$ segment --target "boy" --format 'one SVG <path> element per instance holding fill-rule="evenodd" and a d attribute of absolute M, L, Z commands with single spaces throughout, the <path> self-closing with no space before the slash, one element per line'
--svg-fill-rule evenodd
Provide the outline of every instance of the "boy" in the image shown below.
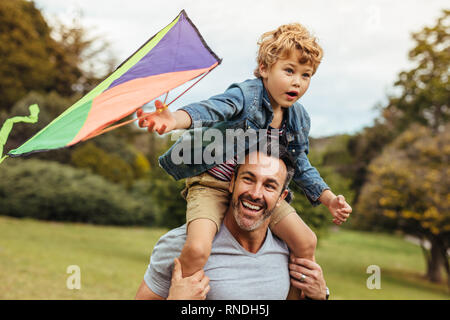
<path fill-rule="evenodd" d="M 177 129 L 192 128 L 195 121 L 202 121 L 202 126 L 232 129 L 268 129 L 267 134 L 285 144 L 296 161 L 294 180 L 304 191 L 313 206 L 322 203 L 328 207 L 337 226 L 345 222 L 352 210 L 342 195 L 334 195 L 307 158 L 310 121 L 307 112 L 297 101 L 306 93 L 312 76 L 316 71 L 322 57 L 322 50 L 316 41 L 302 25 L 298 24 L 282 25 L 276 30 L 263 34 L 259 42 L 258 65 L 254 73 L 257 78 L 230 86 L 225 93 L 212 97 L 208 100 L 186 106 L 172 113 L 158 101 L 155 104 L 158 110 L 139 122 L 140 127 L 148 127 L 149 132 L 156 131 L 161 134 Z M 230 193 L 228 189 L 237 161 L 236 156 L 219 164 L 174 164 L 172 154 L 180 139 L 159 160 L 162 167 L 176 179 L 187 178 L 184 193 L 187 203 L 187 238 L 180 259 L 184 276 L 188 276 L 203 268 L 210 254 L 212 241 L 219 228 L 228 204 Z M 315 235 L 284 199 L 272 213 L 270 227 L 275 234 L 286 242 L 291 251 L 297 257 L 313 259 L 317 240 Z M 256 189 L 253 200 L 243 200 L 239 203 L 250 213 L 264 210 L 265 203 Z M 137 111 L 139 117 L 143 114 L 141 109 Z M 271 188 L 268 184 L 260 188 Z"/>

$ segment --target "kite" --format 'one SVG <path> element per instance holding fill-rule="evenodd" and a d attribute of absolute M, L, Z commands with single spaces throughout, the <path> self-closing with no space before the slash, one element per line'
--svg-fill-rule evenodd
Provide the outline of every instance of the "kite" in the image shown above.
<path fill-rule="evenodd" d="M 37 104 L 32 104 L 34 105 L 29 106 L 30 116 L 17 116 L 6 120 L 1 129 L 0 130 L 0 163 L 2 163 L 4 159 L 8 156 L 6 155 L 2 157 L 3 151 L 3 146 L 6 144 L 7 138 L 14 124 L 19 122 L 30 123 L 36 123 L 38 120 L 38 115 L 40 111 Z"/>
<path fill-rule="evenodd" d="M 134 119 L 111 126 L 120 120 L 132 114 L 140 107 L 156 98 L 166 94 L 166 98 L 169 91 L 191 80 L 199 78 L 196 82 L 164 107 L 167 107 L 202 79 L 221 63 L 221 59 L 210 49 L 197 29 L 183 9 L 178 16 L 167 26 L 151 38 L 126 60 L 110 75 L 97 86 L 70 107 L 48 125 L 19 147 L 6 153 L 12 157 L 22 156 L 33 153 L 69 147 L 117 127 L 136 120 Z"/>

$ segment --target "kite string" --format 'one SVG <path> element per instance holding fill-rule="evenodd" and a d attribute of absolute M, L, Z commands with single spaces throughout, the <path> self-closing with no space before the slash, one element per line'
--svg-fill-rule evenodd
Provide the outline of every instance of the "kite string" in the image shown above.
<path fill-rule="evenodd" d="M 101 130 L 95 131 L 80 141 L 85 141 L 95 137 L 102 134 L 123 126 L 133 122 L 137 120 L 140 120 L 145 118 L 149 115 L 147 114 L 143 114 L 142 116 L 131 119 L 112 126 Z M 167 90 L 164 102 L 165 107 L 164 109 L 171 105 L 172 103 L 178 99 L 194 86 L 205 77 L 215 68 L 216 68 L 218 64 L 206 72 L 195 82 L 170 102 L 166 105 L 165 103 L 167 99 L 169 92 Z"/>
<path fill-rule="evenodd" d="M 169 103 L 168 102 L 167 107 L 169 106 L 183 95 L 200 81 L 209 74 L 212 70 L 216 68 L 218 64 L 215 65 L 215 66 L 206 72 L 194 83 L 184 91 L 175 98 Z"/>

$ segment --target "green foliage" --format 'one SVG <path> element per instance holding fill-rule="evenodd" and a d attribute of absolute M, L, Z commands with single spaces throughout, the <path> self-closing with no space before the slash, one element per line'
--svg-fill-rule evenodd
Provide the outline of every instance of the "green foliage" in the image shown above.
<path fill-rule="evenodd" d="M 120 183 L 127 187 L 131 186 L 133 179 L 133 171 L 130 165 L 115 154 L 110 154 L 95 146 L 94 142 L 89 142 L 80 146 L 72 152 L 71 163 L 78 168 L 87 168 L 93 173 L 97 174 L 114 183 Z"/>
<path fill-rule="evenodd" d="M 450 63 L 450 10 L 444 10 L 442 16 L 437 20 L 437 24 L 431 27 L 426 27 L 422 30 L 412 35 L 416 45 L 409 53 L 410 60 L 415 63 L 415 67 L 408 71 L 404 71 L 399 74 L 399 78 L 395 85 L 401 89 L 401 94 L 397 97 L 391 97 L 388 105 L 384 111 L 384 117 L 395 122 L 399 130 L 403 130 L 407 128 L 411 122 L 416 122 L 435 129 L 444 124 L 449 120 L 450 114 L 449 104 L 450 98 L 450 86 L 449 81 L 450 71 L 449 67 Z"/>
<path fill-rule="evenodd" d="M 355 193 L 355 203 L 357 203 L 359 198 L 360 190 L 367 180 L 367 169 L 371 161 L 381 153 L 384 147 L 394 139 L 395 135 L 394 129 L 393 127 L 379 121 L 375 121 L 375 124 L 371 127 L 364 128 L 361 132 L 351 137 L 348 142 L 346 150 L 342 151 L 351 155 L 352 159 L 350 165 L 346 166 L 346 176 L 352 180 L 351 186 Z"/>
<path fill-rule="evenodd" d="M 340 174 L 335 162 L 332 166 L 330 163 L 325 164 L 325 159 L 327 155 L 335 153 L 341 148 L 345 148 L 344 145 L 347 140 L 347 136 L 337 136 L 326 139 L 329 141 L 312 139 L 310 153 L 308 156 L 312 165 L 315 166 L 324 180 L 335 194 L 343 194 L 348 203 L 352 204 L 354 196 L 354 192 L 350 187 L 351 183 L 350 179 Z M 320 241 L 321 236 L 325 234 L 328 227 L 332 225 L 332 217 L 327 207 L 321 205 L 313 207 L 301 189 L 291 182 L 290 187 L 294 193 L 294 198 L 291 204 L 300 216 L 305 222 L 318 236 Z"/>
<path fill-rule="evenodd" d="M 178 227 L 186 222 L 186 202 L 180 194 L 185 185 L 184 180 L 180 181 L 176 181 L 160 168 L 157 167 L 151 171 L 148 180 L 141 180 L 133 186 L 133 192 L 136 197 L 148 197 L 155 208 L 156 216 L 156 225 L 171 228 Z"/>
<path fill-rule="evenodd" d="M 52 31 L 33 1 L 19 0 L 0 1 L 0 54 L 2 61 L 0 68 L 0 109 L 9 111 L 14 103 L 31 91 L 46 93 L 55 91 L 64 96 L 71 96 L 77 92 L 86 92 L 108 73 L 112 70 L 113 58 L 108 57 L 106 62 L 98 56 L 108 55 L 108 44 L 97 37 L 91 37 L 86 30 L 75 20 L 70 27 L 59 23 Z M 105 67 L 100 70 L 88 62 L 95 61 Z"/>
<path fill-rule="evenodd" d="M 111 183 L 99 176 L 91 174 L 85 170 L 75 169 L 71 167 L 48 161 L 32 160 L 7 159 L 0 170 L 0 200 L 1 214 L 17 217 L 31 217 L 39 219 L 58 221 L 71 221 L 98 224 L 129 225 L 149 225 L 154 223 L 154 213 L 152 203 L 146 198 L 135 198 L 122 187 Z"/>
<path fill-rule="evenodd" d="M 108 153 L 120 158 L 130 166 L 132 173 L 134 179 L 146 178 L 151 168 L 150 161 L 140 149 L 134 145 L 135 136 L 142 135 L 142 132 L 135 132 L 132 126 L 126 126 L 102 135 L 90 141 L 95 144 L 95 146 L 103 150 Z"/>
<path fill-rule="evenodd" d="M 431 281 L 440 281 L 440 267 L 444 264 L 448 274 L 449 270 L 447 255 L 447 250 L 450 246 L 450 200 L 448 194 L 450 187 L 449 173 L 450 151 L 450 125 L 445 126 L 441 132 L 433 134 L 432 129 L 414 124 L 384 150 L 382 154 L 373 161 L 369 167 L 369 178 L 362 190 L 360 200 L 357 206 L 357 211 L 360 215 L 358 225 L 369 228 L 373 225 L 391 229 L 398 229 L 422 239 L 427 239 L 432 245 L 431 254 L 428 258 L 428 275 Z"/>
<path fill-rule="evenodd" d="M 400 94 L 388 96 L 389 100 L 385 107 L 379 107 L 381 113 L 379 118 L 375 121 L 374 125 L 366 128 L 361 132 L 350 138 L 348 145 L 348 152 L 353 156 L 352 164 L 349 168 L 348 175 L 352 180 L 352 187 L 355 191 L 355 201 L 358 202 L 361 189 L 367 181 L 368 167 L 372 160 L 378 156 L 386 146 L 414 123 L 418 123 L 433 128 L 434 132 L 439 131 L 448 122 L 450 110 L 448 104 L 450 100 L 449 68 L 450 60 L 450 11 L 444 10 L 442 15 L 433 27 L 426 27 L 422 30 L 412 35 L 416 45 L 409 53 L 410 60 L 414 63 L 414 67 L 407 71 L 402 71 L 394 85 L 399 89 Z"/>
<path fill-rule="evenodd" d="M 448 165 L 450 161 L 450 126 L 435 136 L 428 127 L 414 126 L 406 131 L 384 150 L 382 154 L 373 161 L 369 167 L 369 182 L 364 186 L 361 196 L 361 200 L 358 204 L 358 211 L 365 213 L 363 217 L 367 224 L 374 223 L 378 219 L 391 219 L 395 221 L 395 227 L 400 228 L 406 232 L 421 236 L 430 234 L 450 236 L 450 203 L 448 197 L 448 190 L 450 190 L 450 182 L 447 178 L 450 172 Z"/>
<path fill-rule="evenodd" d="M 54 84 L 54 76 L 55 66 L 54 62 L 51 58 L 55 44 L 50 35 L 50 29 L 39 11 L 32 2 L 22 0 L 0 1 L 0 55 L 2 59 L 0 70 L 0 95 L 2 98 L 0 102 L 0 109 L 4 109 L 9 110 L 15 102 L 26 94 L 29 90 L 49 91 Z"/>

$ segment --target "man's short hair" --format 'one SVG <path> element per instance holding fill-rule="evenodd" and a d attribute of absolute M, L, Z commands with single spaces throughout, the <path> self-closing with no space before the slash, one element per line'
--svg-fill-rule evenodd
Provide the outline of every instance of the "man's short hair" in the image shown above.
<path fill-rule="evenodd" d="M 285 182 L 282 191 L 284 191 L 288 186 L 294 174 L 295 170 L 295 162 L 293 158 L 286 148 L 286 146 L 280 143 L 272 141 L 265 143 L 258 143 L 256 150 L 248 149 L 245 154 L 246 156 L 252 152 L 259 152 L 263 153 L 268 156 L 275 157 L 280 160 L 285 164 L 287 172 Z M 239 162 L 236 167 L 234 173 L 236 177 L 241 164 Z M 279 151 L 272 154 L 273 150 Z"/>

